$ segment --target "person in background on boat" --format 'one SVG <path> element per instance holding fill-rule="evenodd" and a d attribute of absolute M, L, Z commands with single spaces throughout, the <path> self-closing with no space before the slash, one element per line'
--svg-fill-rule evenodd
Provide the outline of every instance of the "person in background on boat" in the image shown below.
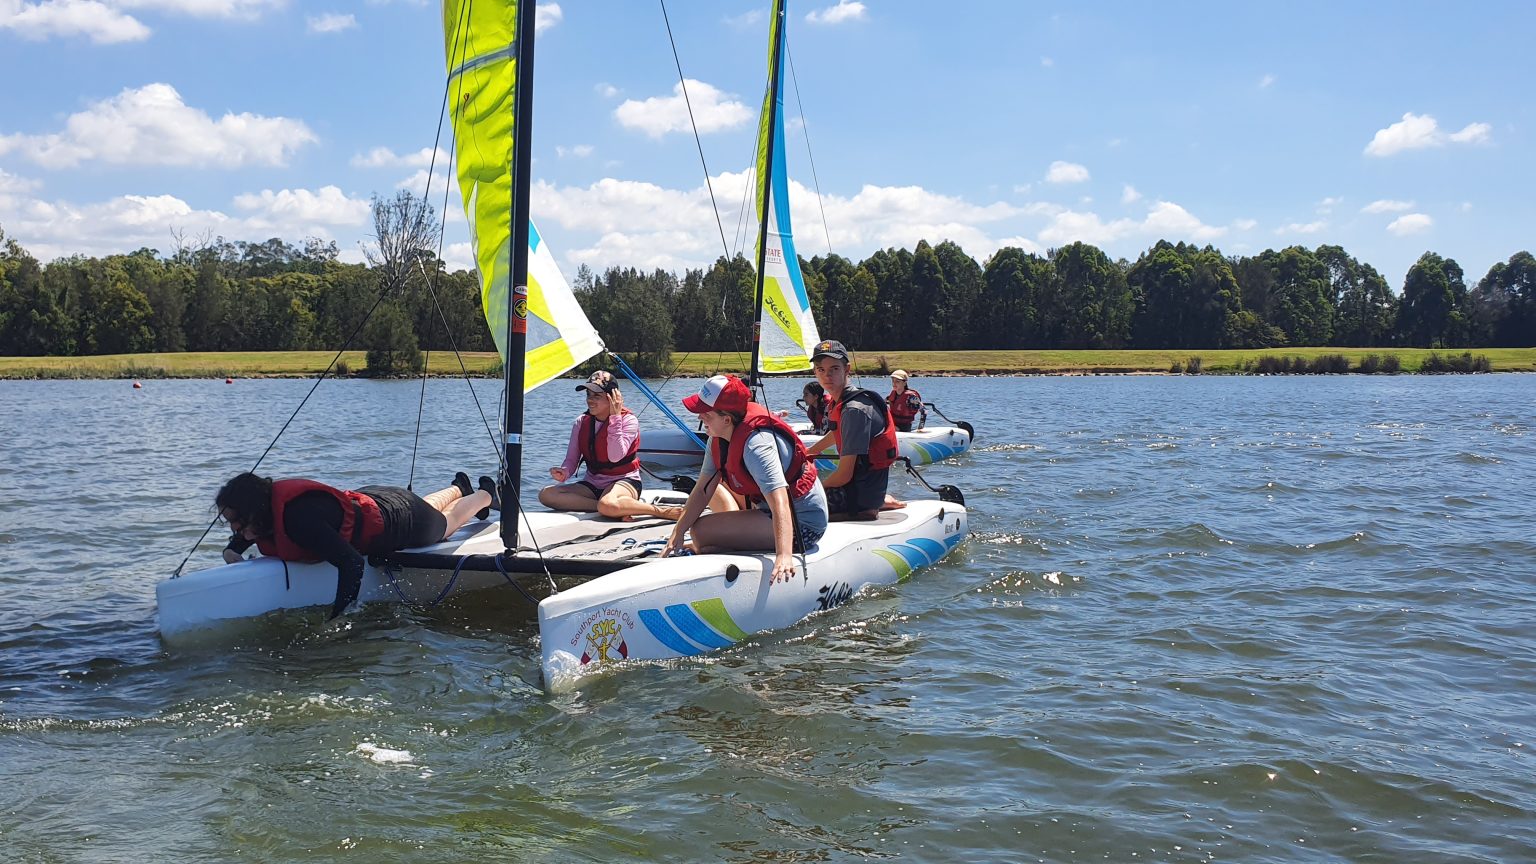
<path fill-rule="evenodd" d="M 783 419 L 751 400 L 749 388 L 733 375 L 717 375 L 708 380 L 697 394 L 687 397 L 682 404 L 691 412 L 699 415 L 710 437 L 699 479 L 663 552 L 663 557 L 681 549 L 685 533 L 692 529 L 694 551 L 703 554 L 742 551 L 772 550 L 775 555 L 771 581 L 788 581 L 795 573 L 793 553 L 804 553 L 822 537 L 829 520 L 827 498 L 811 458 L 796 433 Z M 700 515 L 721 483 L 754 505 L 744 510 Z"/>
<path fill-rule="evenodd" d="M 681 507 L 661 507 L 638 498 L 642 488 L 639 456 L 640 434 L 638 418 L 626 408 L 616 380 L 610 372 L 599 370 L 575 389 L 585 394 L 587 409 L 573 424 L 564 461 L 549 472 L 555 483 L 540 490 L 539 500 L 545 506 L 558 511 L 597 512 L 606 517 L 619 519 L 646 516 L 675 519 L 683 512 Z M 580 464 L 585 464 L 585 475 L 573 480 Z"/>
<path fill-rule="evenodd" d="M 827 416 L 824 387 L 817 381 L 813 381 L 806 384 L 802 393 L 805 412 L 815 434 L 825 434 L 830 431 Z"/>
<path fill-rule="evenodd" d="M 920 431 L 926 426 L 926 410 L 919 392 L 908 387 L 908 374 L 905 370 L 897 369 L 891 373 L 892 391 L 885 397 L 898 432 L 914 432 L 913 423 L 917 421 L 916 429 Z"/>
<path fill-rule="evenodd" d="M 876 392 L 849 385 L 849 354 L 841 342 L 829 340 L 817 344 L 812 357 L 813 369 L 824 390 L 831 432 L 810 448 L 809 452 L 815 456 L 834 444 L 837 448 L 837 463 L 833 472 L 821 479 L 826 488 L 832 520 L 872 520 L 880 510 L 904 506 L 886 495 L 890 466 L 899 455 L 895 424 L 886 401 Z"/>
<path fill-rule="evenodd" d="M 467 474 L 458 471 L 452 485 L 423 498 L 406 489 L 388 486 L 365 486 L 355 490 L 342 490 L 308 479 L 273 479 L 246 472 L 233 477 L 216 493 L 215 502 L 220 517 L 229 527 L 233 534 L 222 555 L 227 563 L 236 563 L 253 543 L 263 555 L 298 562 L 326 561 L 338 568 L 337 594 L 329 617 L 336 618 L 358 597 L 366 556 L 434 544 L 446 539 L 473 518 L 486 519 L 491 509 L 501 509 L 494 481 L 482 475 L 478 490 L 471 488 Z"/>
<path fill-rule="evenodd" d="M 823 389 L 818 382 L 812 381 L 805 385 L 802 392 L 802 398 L 797 403 L 804 411 L 811 426 L 810 434 L 826 434 L 829 430 L 827 423 Z M 779 417 L 787 420 L 789 413 L 786 409 L 775 412 Z"/>

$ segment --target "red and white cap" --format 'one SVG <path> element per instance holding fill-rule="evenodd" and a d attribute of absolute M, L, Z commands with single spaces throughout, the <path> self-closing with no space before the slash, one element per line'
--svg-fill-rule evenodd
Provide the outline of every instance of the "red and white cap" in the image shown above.
<path fill-rule="evenodd" d="M 736 413 L 745 413 L 751 396 L 749 389 L 740 379 L 733 375 L 725 374 L 709 378 L 697 394 L 686 397 L 683 401 L 684 407 L 692 413 L 701 414 L 714 410 Z"/>

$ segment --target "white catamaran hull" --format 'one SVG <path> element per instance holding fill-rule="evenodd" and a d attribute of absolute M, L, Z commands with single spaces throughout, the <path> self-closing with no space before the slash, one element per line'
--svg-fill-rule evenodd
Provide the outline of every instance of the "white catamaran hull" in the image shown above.
<path fill-rule="evenodd" d="M 914 466 L 923 466 L 964 453 L 971 446 L 972 438 L 966 429 L 950 426 L 930 426 L 921 431 L 897 433 L 901 456 L 909 458 Z M 702 450 L 683 430 L 673 429 L 645 429 L 641 436 L 640 458 L 647 463 L 668 468 L 699 468 L 702 458 Z M 795 427 L 808 447 L 822 438 L 808 431 L 808 424 L 800 424 Z M 830 460 L 821 460 L 823 469 L 830 464 Z M 836 453 L 833 447 L 828 453 Z"/>
<path fill-rule="evenodd" d="M 665 660 L 727 647 L 755 633 L 786 627 L 813 613 L 842 604 L 867 586 L 903 582 L 914 570 L 936 563 L 965 537 L 968 517 L 963 505 L 918 499 L 871 522 L 833 523 L 788 583 L 769 585 L 773 557 L 759 554 L 709 555 L 654 558 L 673 525 L 661 520 L 627 523 L 601 519 L 592 514 L 537 512 L 524 514 L 548 560 L 598 564 L 603 561 L 642 560 L 639 564 L 598 576 L 541 600 L 538 609 L 546 689 L 567 689 L 618 661 Z M 286 610 L 329 607 L 335 596 L 338 571 L 327 563 L 292 563 L 261 557 L 164 580 L 156 586 L 160 632 L 171 643 L 227 624 Z M 358 602 L 431 604 L 452 581 L 452 594 L 495 587 L 511 590 L 501 572 L 465 569 L 455 577 L 444 569 L 384 568 L 366 565 Z M 497 523 L 475 521 L 440 545 L 417 551 L 453 556 L 494 555 L 503 550 Z M 534 587 L 545 580 L 525 575 L 537 556 L 526 547 L 515 556 L 525 573 L 522 584 Z M 676 493 L 650 490 L 644 497 L 669 502 L 682 500 Z"/>
<path fill-rule="evenodd" d="M 657 560 L 603 576 L 543 600 L 538 606 L 545 687 L 553 692 L 567 689 L 616 662 L 688 657 L 731 646 L 754 634 L 790 626 L 811 614 L 841 605 L 868 586 L 892 584 L 906 580 L 915 570 L 938 562 L 966 536 L 967 516 L 964 506 L 934 500 L 911 501 L 905 509 L 885 512 L 877 522 L 834 522 L 821 540 L 787 583 L 770 584 L 773 556 L 756 554 L 706 555 Z"/>

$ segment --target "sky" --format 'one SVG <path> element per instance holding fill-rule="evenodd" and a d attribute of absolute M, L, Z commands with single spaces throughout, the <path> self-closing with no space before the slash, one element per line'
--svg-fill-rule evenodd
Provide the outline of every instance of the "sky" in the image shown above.
<path fill-rule="evenodd" d="M 1114 2 L 1059 4 L 1005 0 L 789 0 L 788 159 L 796 245 L 805 258 L 831 251 L 857 261 L 878 249 L 953 240 L 981 262 L 1004 245 L 1039 252 L 1080 240 L 1132 261 L 1158 239 L 1211 244 L 1230 255 L 1335 243 L 1382 272 L 1394 289 L 1425 250 L 1458 260 L 1473 285 L 1494 263 L 1536 246 L 1536 53 L 1528 50 L 1536 4 Z M 444 258 L 457 267 L 473 263 L 457 188 L 445 187 L 447 133 L 437 133 L 445 83 L 441 15 L 436 3 L 395 0 L 0 0 L 0 229 L 42 260 L 192 244 L 201 240 L 334 239 L 344 260 L 360 261 L 371 238 L 370 198 L 412 188 L 447 213 Z M 540 4 L 535 73 L 533 217 L 569 277 L 578 265 L 684 269 L 751 246 L 741 214 L 767 67 L 766 0 L 669 0 L 666 9 L 701 137 L 693 141 L 660 3 L 647 0 L 567 0 Z"/>

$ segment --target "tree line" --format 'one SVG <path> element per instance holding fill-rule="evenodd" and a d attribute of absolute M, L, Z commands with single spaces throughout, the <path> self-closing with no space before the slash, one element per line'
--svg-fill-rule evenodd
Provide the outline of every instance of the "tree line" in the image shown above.
<path fill-rule="evenodd" d="M 914 249 L 881 249 L 858 264 L 835 254 L 800 261 L 820 333 L 862 350 L 1197 348 L 1201 349 L 1318 346 L 1471 348 L 1536 346 L 1536 258 L 1524 250 L 1495 265 L 1472 286 L 1456 261 L 1428 251 L 1410 269 L 1397 293 L 1376 270 L 1337 246 L 1289 247 L 1252 256 L 1226 256 L 1214 247 L 1160 241 L 1133 261 L 1115 260 L 1093 245 L 1077 242 L 1040 254 L 1004 247 L 980 264 L 954 242 L 922 243 Z M 419 367 L 420 350 L 493 351 L 473 271 L 449 271 L 435 255 L 431 234 L 412 235 L 416 246 L 380 243 L 383 255 L 364 264 L 340 263 L 334 242 L 214 241 L 180 245 L 169 255 L 150 249 L 98 258 L 72 255 L 42 265 L 0 229 L 0 355 L 77 355 L 156 352 L 290 350 L 368 348 L 390 372 Z M 662 371 L 669 353 L 747 350 L 754 316 L 753 266 L 743 255 L 681 273 L 613 267 L 599 273 L 581 266 L 572 281 L 576 294 L 610 349 L 636 359 L 642 373 Z M 427 210 L 410 210 L 398 200 L 374 203 L 381 237 L 391 231 L 390 213 L 416 228 Z"/>

